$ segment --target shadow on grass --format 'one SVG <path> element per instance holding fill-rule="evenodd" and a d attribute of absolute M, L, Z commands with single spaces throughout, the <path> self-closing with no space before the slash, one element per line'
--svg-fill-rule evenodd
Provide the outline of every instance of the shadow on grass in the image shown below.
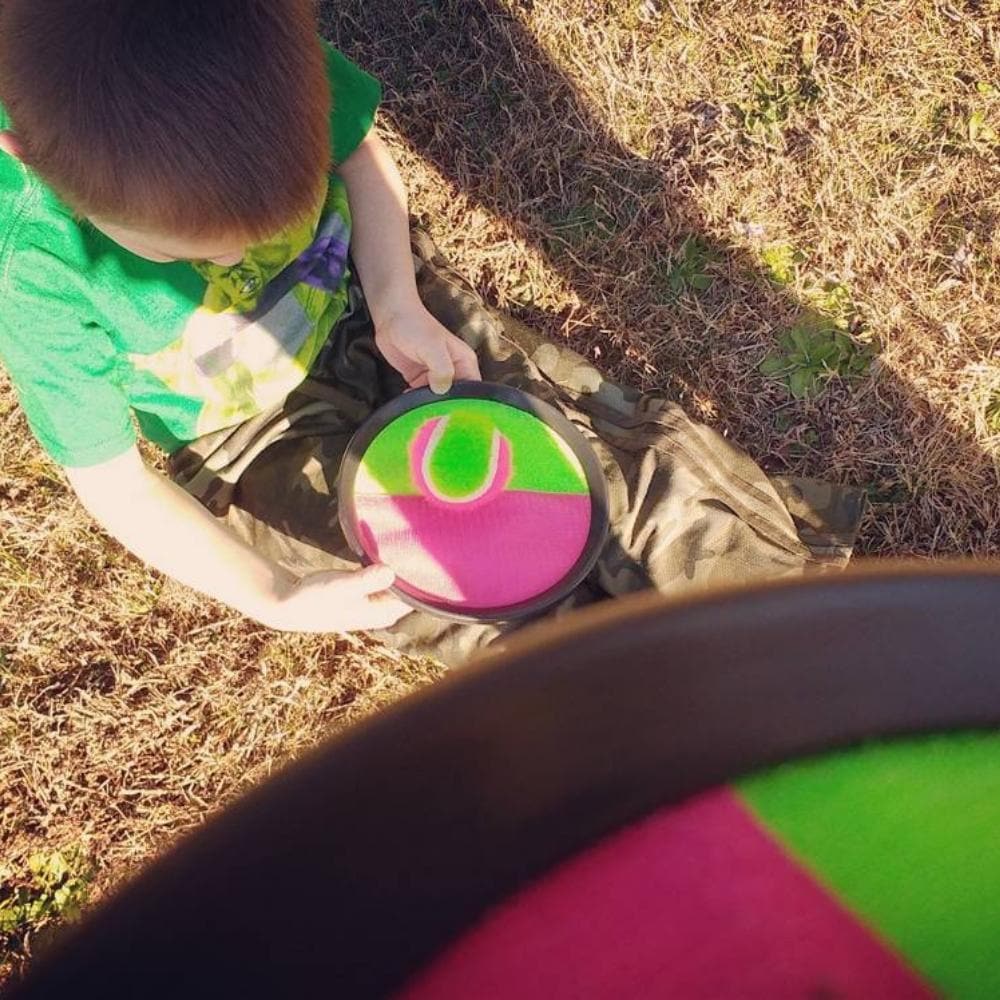
<path fill-rule="evenodd" d="M 741 443 L 769 472 L 807 474 L 866 487 L 874 508 L 863 530 L 861 551 L 890 554 L 996 553 L 999 540 L 989 535 L 999 520 L 997 469 L 970 433 L 950 426 L 948 454 L 926 455 L 929 429 L 944 419 L 918 390 L 886 369 L 870 374 L 863 344 L 856 352 L 848 300 L 844 341 L 831 329 L 831 311 L 800 300 L 774 280 L 780 260 L 769 269 L 748 252 L 712 241 L 698 205 L 678 188 L 694 188 L 708 167 L 690 152 L 710 139 L 725 111 L 707 100 L 694 102 L 669 128 L 667 149 L 648 159 L 629 150 L 598 120 L 565 74 L 512 12 L 498 0 L 426 0 L 401 7 L 386 0 L 344 0 L 322 4 L 325 32 L 332 42 L 383 81 L 386 99 L 381 113 L 414 148 L 467 195 L 508 222 L 522 240 L 535 247 L 588 307 L 591 323 L 573 330 L 572 344 L 616 378 L 670 395 Z M 808 394 L 809 366 L 822 368 L 832 349 L 837 368 L 855 377 L 834 380 L 814 398 L 796 398 L 791 389 Z M 515 311 L 520 318 L 557 338 L 573 317 L 546 314 L 527 303 Z M 801 375 L 779 370 L 798 347 Z M 787 334 L 805 330 L 806 347 Z M 770 356 L 771 379 L 758 368 Z"/>

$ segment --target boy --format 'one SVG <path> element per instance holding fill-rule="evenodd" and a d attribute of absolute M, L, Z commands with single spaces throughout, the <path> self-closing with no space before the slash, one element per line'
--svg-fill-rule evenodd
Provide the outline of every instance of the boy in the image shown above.
<path fill-rule="evenodd" d="M 393 163 L 371 127 L 380 97 L 378 83 L 317 39 L 311 0 L 94 0 L 5 0 L 0 9 L 0 223 L 0 351 L 33 431 L 92 515 L 118 540 L 153 567 L 273 628 L 305 632 L 391 627 L 397 644 L 454 662 L 497 637 L 504 627 L 456 625 L 411 612 L 386 590 L 393 576 L 385 567 L 357 568 L 339 532 L 332 494 L 340 458 L 353 430 L 377 407 L 410 385 L 445 391 L 454 378 L 485 378 L 518 386 L 558 406 L 588 434 L 602 459 L 611 489 L 613 536 L 590 580 L 567 603 L 571 605 L 651 586 L 676 593 L 692 583 L 783 575 L 847 561 L 861 504 L 853 491 L 770 481 L 749 459 L 666 401 L 609 384 L 580 357 L 487 310 L 470 287 L 443 262 L 424 233 L 409 234 L 405 192 Z M 169 479 L 146 466 L 138 453 L 133 418 L 144 436 L 169 454 Z"/>

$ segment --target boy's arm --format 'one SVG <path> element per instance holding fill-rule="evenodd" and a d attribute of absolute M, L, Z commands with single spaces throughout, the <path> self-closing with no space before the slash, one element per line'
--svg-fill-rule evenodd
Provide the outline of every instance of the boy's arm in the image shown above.
<path fill-rule="evenodd" d="M 406 190 L 386 147 L 372 131 L 339 169 L 347 190 L 353 220 L 352 253 L 376 329 L 376 343 L 383 355 L 404 377 L 411 386 L 429 385 L 436 392 L 446 392 L 454 378 L 480 379 L 475 351 L 447 330 L 425 310 L 418 296 L 410 247 Z"/>
<path fill-rule="evenodd" d="M 111 535 L 147 564 L 182 583 L 216 599 L 270 627 L 286 631 L 331 632 L 387 627 L 411 609 L 384 591 L 393 581 L 393 573 L 385 567 L 373 567 L 352 573 L 324 572 L 299 579 L 243 543 L 179 486 L 145 465 L 135 446 L 124 454 L 98 466 L 63 470 L 84 506 Z"/>

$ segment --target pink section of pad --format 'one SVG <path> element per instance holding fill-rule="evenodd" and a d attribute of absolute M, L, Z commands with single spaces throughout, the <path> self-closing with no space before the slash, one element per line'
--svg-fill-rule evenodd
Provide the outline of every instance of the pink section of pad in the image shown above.
<path fill-rule="evenodd" d="M 390 566 L 397 574 L 397 586 L 415 596 L 467 608 L 505 607 L 534 598 L 560 582 L 579 559 L 586 545 L 591 521 L 590 496 L 512 491 L 495 496 L 490 503 L 445 506 L 418 496 L 357 496 L 356 507 L 360 538 L 369 557 Z"/>
<path fill-rule="evenodd" d="M 469 998 L 515 997 L 519 1000 L 620 1000 L 677 997 L 686 1000 L 778 1000 L 826 997 L 891 1000 L 932 997 L 933 992 L 844 908 L 781 850 L 729 791 L 717 791 L 696 798 L 675 809 L 666 809 L 587 850 L 500 907 L 446 952 L 400 994 L 403 1000 L 465 1000 Z"/>

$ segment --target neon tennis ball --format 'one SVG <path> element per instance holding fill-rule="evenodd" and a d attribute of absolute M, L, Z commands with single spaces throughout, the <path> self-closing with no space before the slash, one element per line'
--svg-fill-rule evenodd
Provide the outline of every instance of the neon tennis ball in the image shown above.
<path fill-rule="evenodd" d="M 487 501 L 503 491 L 510 479 L 512 471 L 511 444 L 487 415 L 471 410 L 433 418 L 421 427 L 410 446 L 410 468 L 420 492 L 427 498 L 443 503 L 470 503 Z"/>

